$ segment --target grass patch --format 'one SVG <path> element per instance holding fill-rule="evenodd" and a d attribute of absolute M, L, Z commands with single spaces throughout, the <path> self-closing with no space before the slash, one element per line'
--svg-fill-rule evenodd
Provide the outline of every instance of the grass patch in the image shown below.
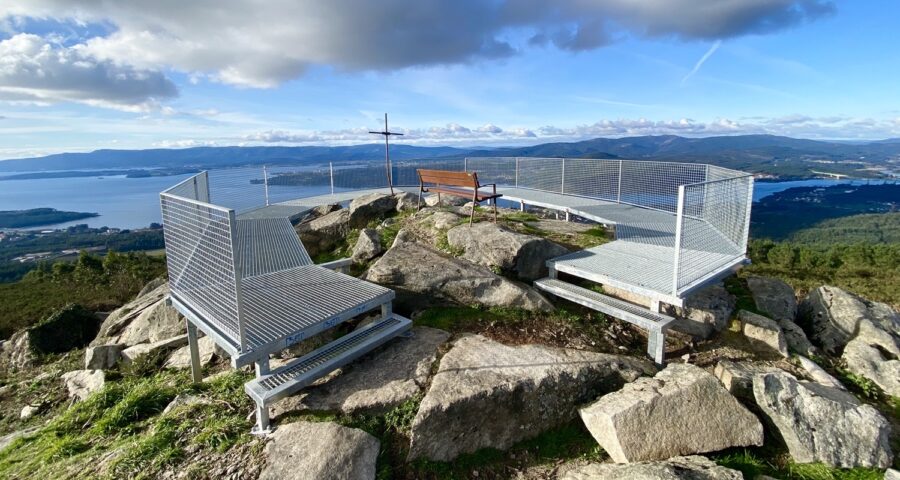
<path fill-rule="evenodd" d="M 784 480 L 881 480 L 884 474 L 881 470 L 868 468 L 841 469 L 828 466 L 820 463 L 798 464 L 789 460 L 789 456 L 784 452 L 764 451 L 766 447 L 758 449 L 740 449 L 717 455 L 713 460 L 720 465 L 740 471 L 749 479 L 755 478 L 761 475 L 765 475 Z"/>
<path fill-rule="evenodd" d="M 760 311 L 757 306 L 745 278 L 733 275 L 724 280 L 724 284 L 726 291 L 734 296 L 736 300 L 735 312 L 744 310 L 765 316 L 769 316 L 764 312 Z"/>

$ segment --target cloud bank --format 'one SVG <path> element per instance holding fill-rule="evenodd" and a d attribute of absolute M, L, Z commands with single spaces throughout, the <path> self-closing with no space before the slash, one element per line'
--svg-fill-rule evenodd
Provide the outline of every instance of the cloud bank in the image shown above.
<path fill-rule="evenodd" d="M 774 32 L 812 21 L 835 10 L 829 0 L 678 0 L 656 1 L 608 0 L 500 0 L 494 1 L 472 0 L 266 0 L 162 0 L 131 2 L 112 0 L 28 0 L 0 4 L 0 22 L 11 26 L 9 19 L 25 18 L 113 26 L 108 32 L 67 48 L 50 47 L 51 54 L 83 57 L 103 71 L 119 68 L 132 77 L 145 71 L 145 84 L 157 83 L 151 94 L 172 93 L 164 80 L 153 77 L 168 69 L 209 77 L 228 84 L 244 87 L 273 87 L 304 74 L 310 67 L 325 66 L 347 71 L 400 69 L 409 67 L 465 63 L 508 57 L 531 48 L 552 45 L 563 50 L 578 51 L 602 47 L 625 35 L 672 38 L 683 40 L 719 40 L 738 36 Z M 18 64 L 12 74 L 25 76 L 37 73 Z M 82 98 L 89 88 L 83 86 L 70 95 Z M 54 90 L 49 83 L 43 91 Z"/>

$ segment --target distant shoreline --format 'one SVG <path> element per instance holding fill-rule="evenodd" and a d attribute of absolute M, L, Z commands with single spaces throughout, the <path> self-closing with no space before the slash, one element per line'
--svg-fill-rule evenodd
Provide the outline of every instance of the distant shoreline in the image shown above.
<path fill-rule="evenodd" d="M 90 212 L 78 212 L 62 211 L 51 208 L 33 208 L 35 209 L 20 210 L 0 211 L 0 228 L 19 229 L 35 227 L 50 226 L 59 224 L 88 218 L 99 217 L 100 213 Z"/>

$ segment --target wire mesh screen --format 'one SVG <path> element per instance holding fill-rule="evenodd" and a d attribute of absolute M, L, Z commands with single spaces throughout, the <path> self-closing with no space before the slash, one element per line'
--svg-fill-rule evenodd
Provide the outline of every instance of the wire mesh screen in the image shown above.
<path fill-rule="evenodd" d="M 727 177 L 711 181 L 684 186 L 683 214 L 678 218 L 681 224 L 681 233 L 676 271 L 676 290 L 683 288 L 702 278 L 708 273 L 743 256 L 746 250 L 747 232 L 753 181 L 752 176 L 731 177 L 729 172 L 715 172 L 714 175 Z"/>
<path fill-rule="evenodd" d="M 620 180 L 620 202 L 675 213 L 677 209 L 678 186 L 706 181 L 706 165 L 685 163 L 642 161 L 623 161 Z"/>
<path fill-rule="evenodd" d="M 266 205 L 266 190 L 262 167 L 243 167 L 215 170 L 209 171 L 209 203 L 232 209 L 240 213 Z"/>
<path fill-rule="evenodd" d="M 474 157 L 465 159 L 465 171 L 477 173 L 480 184 L 490 184 L 495 183 L 499 186 L 515 187 L 517 182 L 516 171 L 517 159 L 513 157 Z"/>
<path fill-rule="evenodd" d="M 208 172 L 203 172 L 186 179 L 165 191 L 168 193 L 185 198 L 197 200 L 209 203 L 209 193 Z"/>
<path fill-rule="evenodd" d="M 446 170 L 451 171 L 464 171 L 465 159 L 456 159 L 428 160 L 430 159 L 396 161 L 392 162 L 393 178 L 393 185 L 403 187 L 418 186 L 419 184 L 417 169 Z"/>
<path fill-rule="evenodd" d="M 581 196 L 610 201 L 617 201 L 619 185 L 619 172 L 622 161 L 616 160 L 588 159 L 564 158 L 565 182 L 563 190 L 565 194 Z"/>
<path fill-rule="evenodd" d="M 240 338 L 237 278 L 232 238 L 232 225 L 233 213 L 227 209 L 210 205 L 164 192 L 161 196 L 161 203 L 170 287 L 172 293 L 189 304 L 205 319 L 240 345 Z"/>
<path fill-rule="evenodd" d="M 518 160 L 518 180 L 517 187 L 544 191 L 554 193 L 563 193 L 564 160 L 560 158 L 540 158 L 520 157 Z"/>
<path fill-rule="evenodd" d="M 273 204 L 301 198 L 326 194 L 331 192 L 331 177 L 329 165 L 281 166 L 266 168 L 265 175 L 269 204 Z M 262 179 L 263 173 L 261 169 L 257 174 Z"/>

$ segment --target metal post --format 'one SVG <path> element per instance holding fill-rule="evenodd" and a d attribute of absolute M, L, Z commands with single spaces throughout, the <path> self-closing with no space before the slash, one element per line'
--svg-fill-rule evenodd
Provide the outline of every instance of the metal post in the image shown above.
<path fill-rule="evenodd" d="M 561 174 L 561 194 L 565 194 L 565 158 L 562 159 Z"/>
<path fill-rule="evenodd" d="M 235 211 L 230 208 L 228 212 L 230 235 L 230 244 L 232 259 L 234 265 L 236 308 L 236 313 L 239 331 L 241 351 L 246 351 L 246 341 L 245 324 L 243 316 L 242 271 L 242 266 L 235 252 L 237 243 L 236 218 Z"/>
<path fill-rule="evenodd" d="M 623 160 L 619 160 L 618 163 L 619 163 L 618 167 L 618 175 L 617 198 L 617 203 L 621 203 L 621 190 L 622 180 L 623 164 Z"/>
<path fill-rule="evenodd" d="M 197 383 L 202 382 L 202 373 L 199 353 L 198 334 L 197 327 L 191 323 L 191 321 L 186 318 L 185 320 L 187 329 L 188 340 L 191 362 L 192 382 Z"/>
<path fill-rule="evenodd" d="M 334 183 L 333 166 L 332 162 L 329 162 L 329 168 L 330 184 L 330 188 L 331 194 L 333 197 L 334 193 Z"/>
<path fill-rule="evenodd" d="M 263 169 L 264 181 L 265 201 L 265 205 L 268 206 L 270 205 L 269 194 L 269 188 L 268 181 L 267 168 L 264 164 Z"/>
<path fill-rule="evenodd" d="M 676 220 L 676 228 L 674 246 L 673 287 L 673 296 L 677 296 L 679 284 L 678 280 L 679 276 L 679 267 L 681 244 L 682 230 L 684 218 L 685 185 L 679 185 L 678 190 L 678 198 Z"/>
<path fill-rule="evenodd" d="M 519 157 L 515 157 L 515 187 L 518 188 L 518 183 L 519 163 Z M 522 209 L 524 212 L 524 202 L 522 205 Z"/>
<path fill-rule="evenodd" d="M 742 253 L 746 255 L 747 251 L 749 233 L 751 212 L 752 204 L 753 200 L 754 180 L 753 176 L 748 176 L 748 183 L 749 181 L 747 196 L 747 201 L 745 221 L 742 238 Z"/>
<path fill-rule="evenodd" d="M 468 158 L 466 157 L 464 157 L 464 167 L 463 171 L 466 172 L 468 172 L 467 162 Z"/>

